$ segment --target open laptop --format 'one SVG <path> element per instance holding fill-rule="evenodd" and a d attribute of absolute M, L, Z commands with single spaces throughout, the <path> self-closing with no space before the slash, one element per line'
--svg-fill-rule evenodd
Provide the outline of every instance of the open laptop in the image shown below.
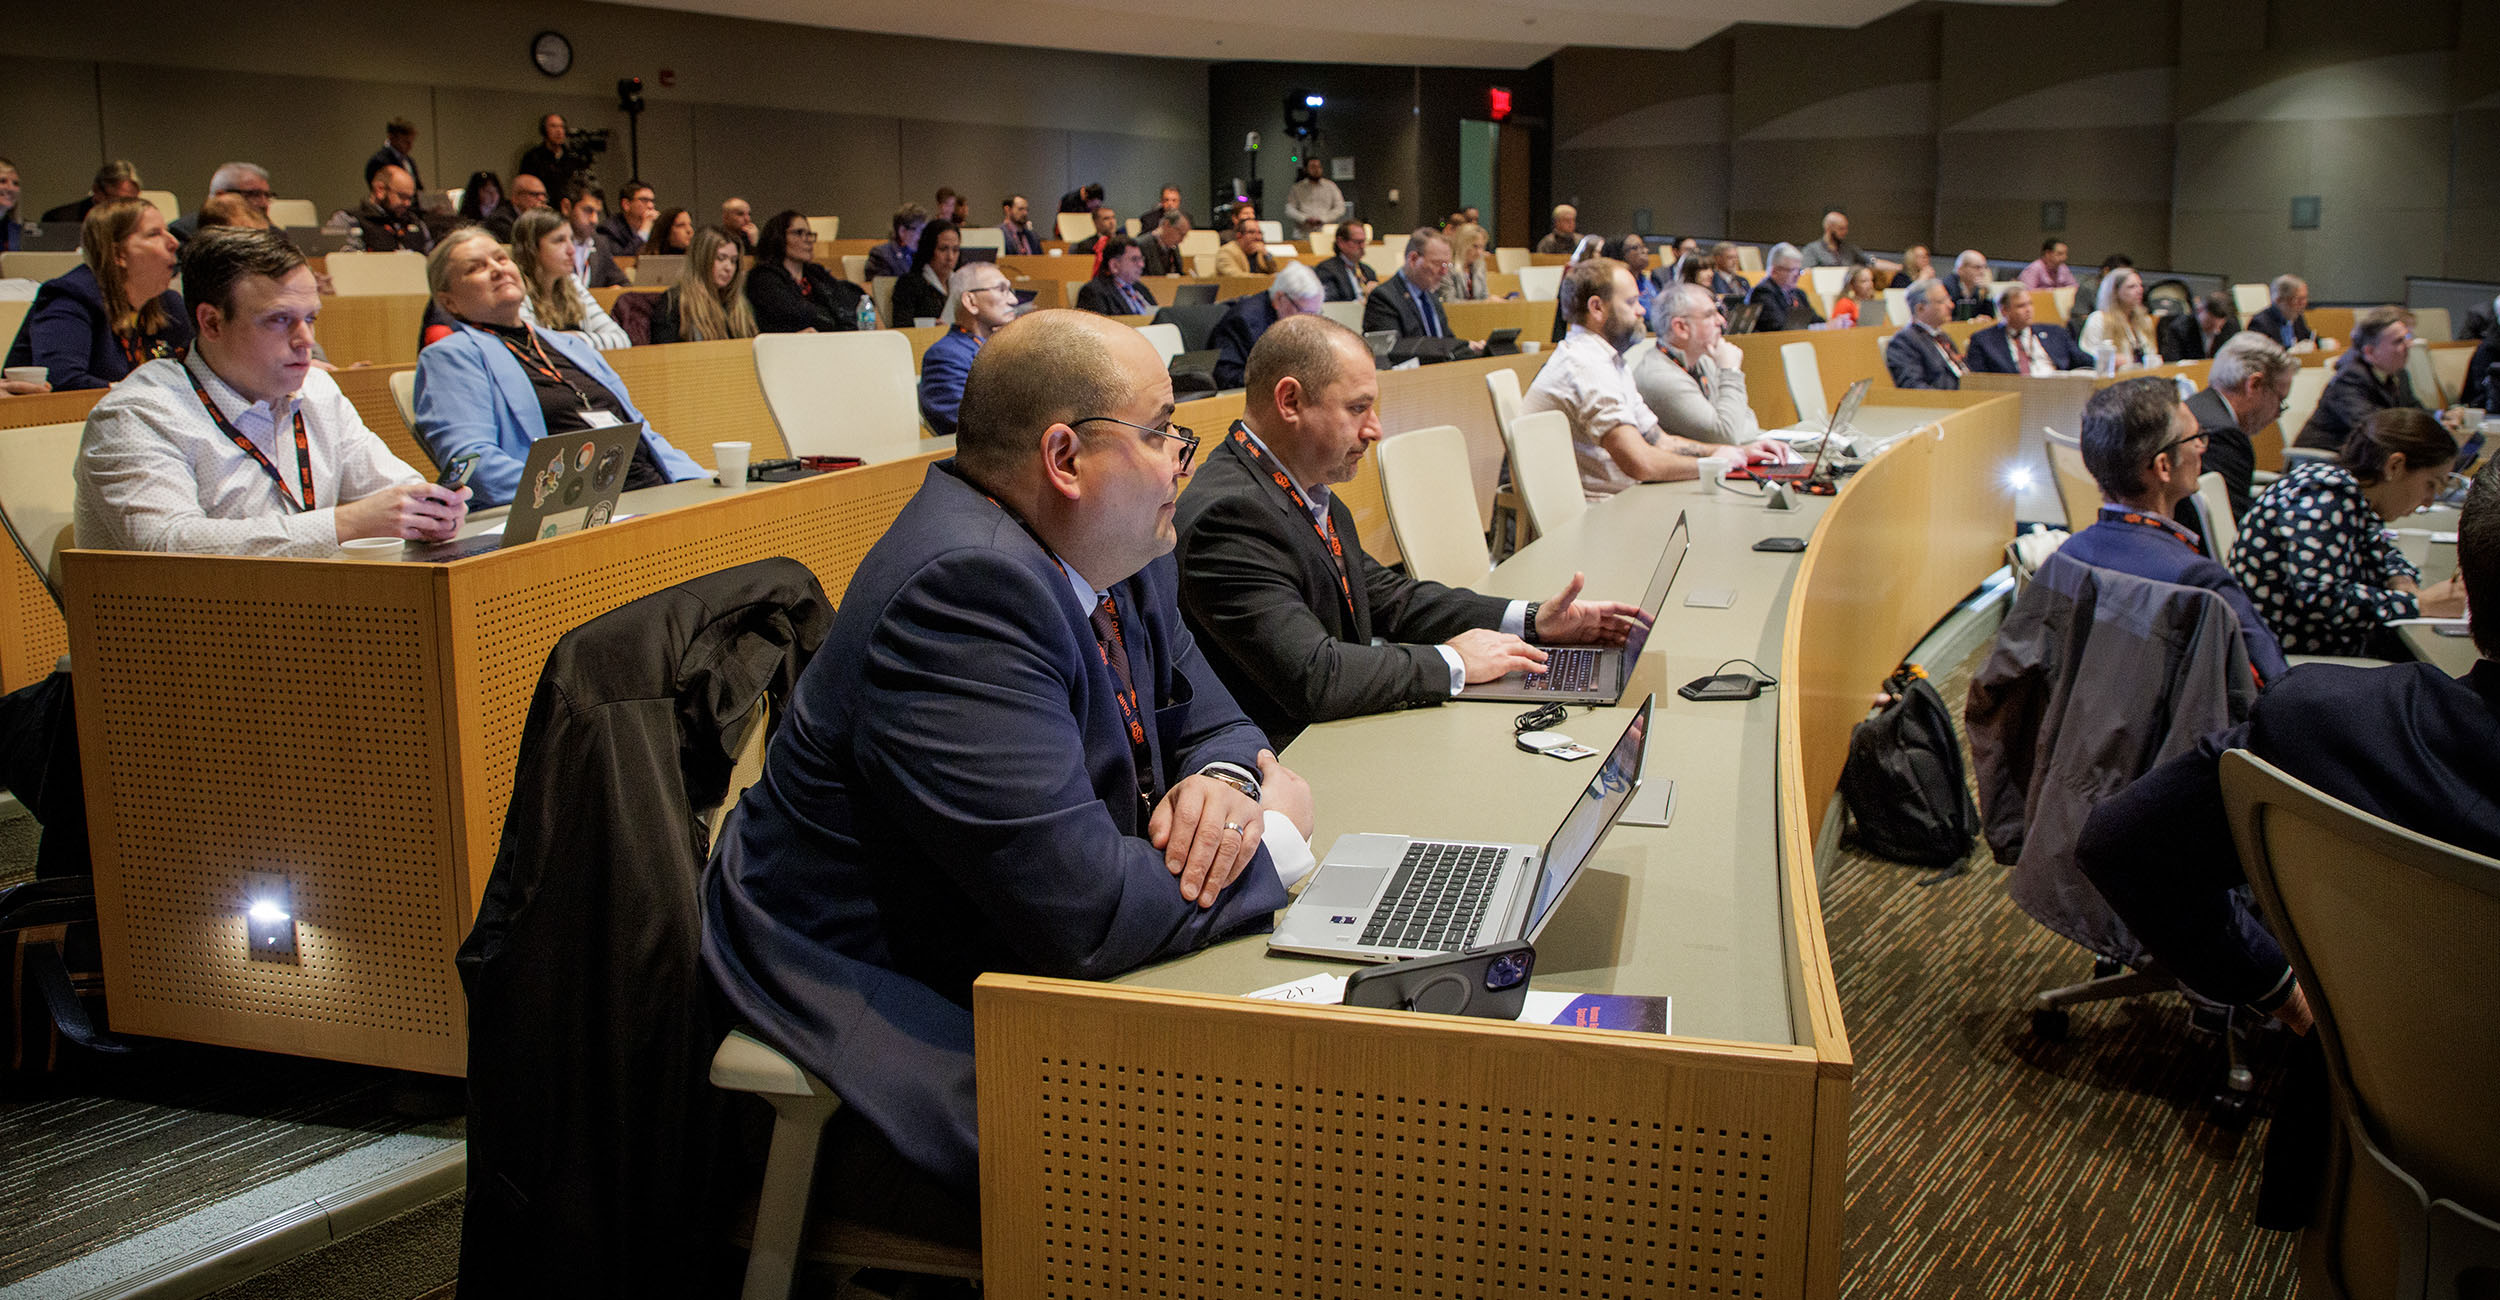
<path fill-rule="evenodd" d="M 1172 305 L 1200 305 L 1211 304 L 1217 301 L 1218 285 L 1210 283 L 1183 283 L 1173 287 Z"/>
<path fill-rule="evenodd" d="M 21 225 L 17 251 L 62 252 L 79 251 L 84 223 L 77 221 L 56 221 L 38 226 Z"/>
<path fill-rule="evenodd" d="M 1749 466 L 1731 473 L 1729 477 L 1747 477 L 1766 482 L 1810 482 L 1824 475 L 1838 437 L 1849 429 L 1871 386 L 1871 379 L 1859 379 L 1852 384 L 1833 413 L 1812 461 L 1786 464 Z"/>
<path fill-rule="evenodd" d="M 1742 334 L 1754 332 L 1762 311 L 1761 304 L 1746 301 L 1728 307 L 1726 324 L 1723 332 L 1727 334 Z"/>
<path fill-rule="evenodd" d="M 674 285 L 681 276 L 686 259 L 684 254 L 654 254 L 638 255 L 633 272 L 634 283 L 641 286 Z"/>
<path fill-rule="evenodd" d="M 1398 333 L 1394 330 L 1365 331 L 1362 336 L 1374 357 L 1376 364 L 1383 365 L 1387 364 L 1398 340 Z"/>
<path fill-rule="evenodd" d="M 1655 700 L 1650 695 L 1545 845 L 1425 841 L 1397 835 L 1351 834 L 1340 837 L 1301 894 L 1285 912 L 1269 942 L 1270 950 L 1372 962 L 1453 952 L 1518 938 L 1535 941 L 1639 784 Z"/>
<path fill-rule="evenodd" d="M 1546 646 L 1547 671 L 1540 674 L 1513 673 L 1490 683 L 1470 684 L 1457 700 L 1613 705 L 1623 696 L 1628 677 L 1653 627 L 1635 627 L 1621 646 Z M 1679 514 L 1639 607 L 1653 626 L 1663 607 L 1690 543 L 1686 516 Z"/>
<path fill-rule="evenodd" d="M 544 436 L 531 445 L 500 534 L 482 534 L 425 547 L 410 546 L 404 558 L 427 562 L 444 562 L 603 525 L 612 520 L 645 425 L 634 423 Z"/>

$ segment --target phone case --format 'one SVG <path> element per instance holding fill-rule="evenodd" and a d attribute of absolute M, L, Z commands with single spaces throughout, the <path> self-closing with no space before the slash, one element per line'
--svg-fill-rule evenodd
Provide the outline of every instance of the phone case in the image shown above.
<path fill-rule="evenodd" d="M 1343 1005 L 1371 1007 L 1516 1020 L 1522 1012 L 1535 959 L 1533 946 L 1525 940 L 1513 940 L 1464 952 L 1412 959 L 1360 970 L 1347 978 Z"/>

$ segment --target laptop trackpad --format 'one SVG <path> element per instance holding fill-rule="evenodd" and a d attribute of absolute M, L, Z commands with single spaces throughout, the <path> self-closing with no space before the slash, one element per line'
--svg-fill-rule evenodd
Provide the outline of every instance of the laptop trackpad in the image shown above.
<path fill-rule="evenodd" d="M 1370 904 L 1384 886 L 1389 871 L 1384 868 L 1349 867 L 1336 862 L 1318 873 L 1300 898 L 1302 904 L 1337 911 L 1359 910 Z"/>

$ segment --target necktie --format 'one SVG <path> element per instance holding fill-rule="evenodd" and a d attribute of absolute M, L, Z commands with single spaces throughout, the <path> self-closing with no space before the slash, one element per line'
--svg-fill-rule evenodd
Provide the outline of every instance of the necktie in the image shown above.
<path fill-rule="evenodd" d="M 1408 282 L 1410 296 L 1415 303 L 1423 323 L 1425 336 L 1437 338 L 1443 334 L 1429 298 L 1414 283 Z"/>
<path fill-rule="evenodd" d="M 2031 354 L 2031 339 L 2028 330 L 2016 336 L 2016 349 L 2020 364 L 2018 368 L 2020 373 L 2029 374 L 2034 370 Z"/>
<path fill-rule="evenodd" d="M 1095 608 L 1091 616 L 1091 622 L 1105 657 L 1122 691 L 1133 694 L 1135 689 L 1124 645 L 1117 627 L 1110 598 L 1106 596 Z"/>
<path fill-rule="evenodd" d="M 1958 375 L 1962 367 L 1961 358 L 1950 337 L 1939 330 L 1932 335 L 1940 351 Z"/>

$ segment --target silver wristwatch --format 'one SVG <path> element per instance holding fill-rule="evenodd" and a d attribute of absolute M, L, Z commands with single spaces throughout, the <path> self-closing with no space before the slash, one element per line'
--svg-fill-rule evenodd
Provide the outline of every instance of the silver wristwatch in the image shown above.
<path fill-rule="evenodd" d="M 1237 764 L 1219 761 L 1210 763 L 1202 767 L 1197 774 L 1216 780 L 1238 790 L 1255 802 L 1261 798 L 1261 787 L 1256 773 Z"/>

